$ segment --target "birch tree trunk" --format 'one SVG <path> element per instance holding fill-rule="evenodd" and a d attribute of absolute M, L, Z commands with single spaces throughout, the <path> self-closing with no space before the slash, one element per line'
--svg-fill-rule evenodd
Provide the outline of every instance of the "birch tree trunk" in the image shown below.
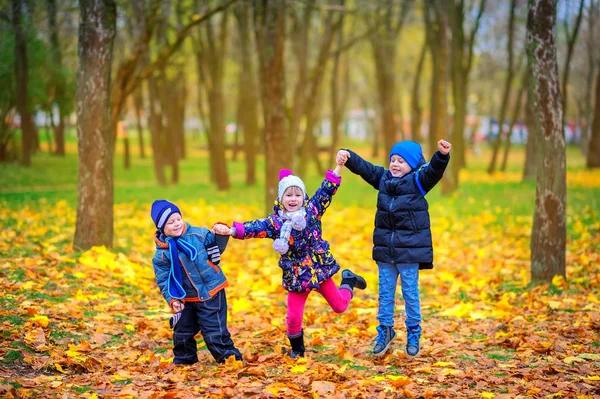
<path fill-rule="evenodd" d="M 566 158 L 563 125 L 562 102 L 557 68 L 555 33 L 556 27 L 556 0 L 529 0 L 528 5 L 527 38 L 527 54 L 531 76 L 529 89 L 533 104 L 533 117 L 536 139 L 536 202 L 531 239 L 531 277 L 533 283 L 549 283 L 555 275 L 565 276 L 566 246 Z"/>
<path fill-rule="evenodd" d="M 75 248 L 86 249 L 96 245 L 112 246 L 113 236 L 113 140 L 110 119 L 110 88 L 112 53 L 116 29 L 116 6 L 113 0 L 80 0 L 80 20 L 78 44 L 79 65 L 77 79 L 77 123 L 78 145 L 78 194 L 77 216 L 74 243 Z"/>

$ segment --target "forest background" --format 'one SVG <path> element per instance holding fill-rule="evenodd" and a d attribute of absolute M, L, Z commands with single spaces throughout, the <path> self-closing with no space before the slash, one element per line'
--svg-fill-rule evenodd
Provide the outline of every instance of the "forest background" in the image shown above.
<path fill-rule="evenodd" d="M 600 272 L 600 97 L 599 2 L 595 0 L 529 1 L 211 1 L 10 1 L 0 1 L 0 260 L 0 325 L 0 393 L 9 397 L 390 397 L 597 397 L 600 393 Z M 377 271 L 370 255 L 376 191 L 344 169 L 343 183 L 322 223 L 338 262 L 367 276 L 368 289 L 357 294 L 347 314 L 330 315 L 322 298 L 310 297 L 305 320 L 309 353 L 297 362 L 281 354 L 285 346 L 285 296 L 270 241 L 230 242 L 222 264 L 229 281 L 230 328 L 247 361 L 216 366 L 201 343 L 201 362 L 193 367 L 173 368 L 170 350 L 169 312 L 153 281 L 150 203 L 159 197 L 178 202 L 187 221 L 200 226 L 263 217 L 276 196 L 277 170 L 287 166 L 305 179 L 309 193 L 316 189 L 338 148 L 351 148 L 373 163 L 387 165 L 390 145 L 405 138 L 421 142 L 429 159 L 439 137 L 453 142 L 452 161 L 443 181 L 428 195 L 435 249 L 435 270 L 421 274 L 424 320 L 423 354 L 411 360 L 403 353 L 402 300 L 398 297 L 397 328 L 401 333 L 390 354 L 380 361 L 372 357 L 370 340 L 376 335 Z"/>

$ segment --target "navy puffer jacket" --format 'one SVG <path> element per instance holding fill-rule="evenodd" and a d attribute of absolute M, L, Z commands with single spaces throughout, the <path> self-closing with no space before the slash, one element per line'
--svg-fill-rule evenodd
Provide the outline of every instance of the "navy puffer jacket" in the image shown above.
<path fill-rule="evenodd" d="M 350 171 L 360 176 L 368 183 L 378 190 L 377 209 L 375 217 L 375 228 L 373 236 L 373 259 L 377 262 L 396 264 L 401 263 L 418 263 L 421 269 L 433 269 L 433 253 L 428 204 L 417 183 L 415 175 L 418 172 L 418 178 L 422 188 L 426 192 L 430 191 L 441 179 L 451 156 L 436 152 L 429 163 L 420 166 L 404 176 L 398 177 L 393 177 L 390 171 L 382 167 L 371 164 L 352 151 L 347 150 L 351 155 L 345 165 Z"/>

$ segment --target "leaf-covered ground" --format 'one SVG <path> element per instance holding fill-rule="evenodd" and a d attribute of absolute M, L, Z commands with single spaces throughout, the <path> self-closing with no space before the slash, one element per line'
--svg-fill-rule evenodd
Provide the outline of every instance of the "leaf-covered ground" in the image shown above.
<path fill-rule="evenodd" d="M 289 346 L 285 334 L 285 293 L 280 285 L 281 275 L 269 240 L 230 241 L 221 263 L 228 278 L 229 326 L 235 342 L 245 355 L 245 361 L 216 365 L 200 339 L 199 364 L 177 368 L 172 363 L 169 311 L 155 285 L 150 260 L 153 250 L 149 204 L 120 204 L 115 207 L 115 249 L 95 248 L 82 254 L 71 249 L 76 211 L 64 202 L 14 209 L 0 207 L 0 397 L 157 398 L 239 397 L 430 398 L 600 398 L 600 216 L 588 206 L 569 215 L 569 236 L 567 252 L 567 281 L 556 277 L 550 286 L 529 287 L 529 269 L 531 217 L 513 216 L 510 209 L 485 207 L 477 198 L 456 199 L 480 208 L 470 216 L 459 218 L 448 204 L 431 204 L 436 267 L 420 276 L 423 317 L 422 352 L 413 360 L 404 354 L 403 302 L 398 289 L 396 329 L 399 333 L 388 356 L 375 360 L 371 351 L 376 332 L 377 270 L 370 256 L 374 209 L 333 205 L 324 217 L 324 232 L 340 264 L 366 276 L 368 289 L 357 292 L 347 313 L 334 315 L 320 296 L 312 293 L 306 306 L 305 323 L 307 357 L 293 361 L 281 353 Z M 180 203 L 185 219 L 195 225 L 209 226 L 216 221 L 245 220 L 262 216 L 262 208 L 252 205 L 211 205 L 201 202 Z"/>

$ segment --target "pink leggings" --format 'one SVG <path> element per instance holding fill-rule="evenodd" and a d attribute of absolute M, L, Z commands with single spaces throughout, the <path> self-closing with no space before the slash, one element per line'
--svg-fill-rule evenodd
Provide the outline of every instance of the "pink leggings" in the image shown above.
<path fill-rule="evenodd" d="M 288 307 L 286 319 L 287 331 L 289 336 L 296 335 L 302 331 L 302 322 L 306 300 L 310 292 L 288 292 Z M 343 313 L 348 307 L 353 293 L 347 289 L 338 289 L 334 281 L 330 278 L 320 284 L 320 289 L 317 290 L 326 300 L 335 313 Z"/>

